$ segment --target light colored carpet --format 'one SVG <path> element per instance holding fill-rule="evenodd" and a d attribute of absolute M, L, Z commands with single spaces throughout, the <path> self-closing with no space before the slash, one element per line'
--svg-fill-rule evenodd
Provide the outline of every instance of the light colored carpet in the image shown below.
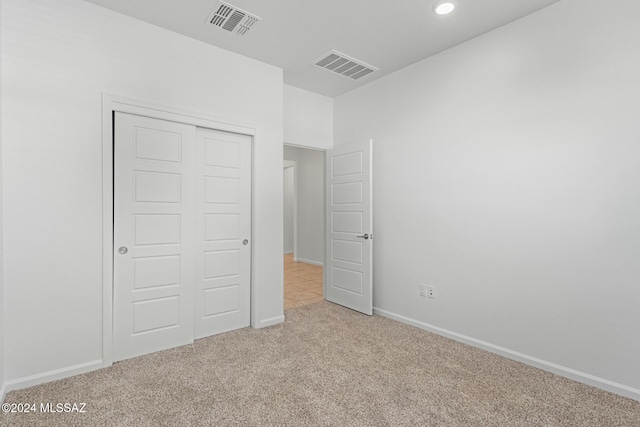
<path fill-rule="evenodd" d="M 87 402 L 86 414 L 0 414 L 1 425 L 169 426 L 255 426 L 270 425 L 305 426 L 640 426 L 640 403 L 605 392 L 379 316 L 368 317 L 327 302 L 286 310 L 287 321 L 283 324 L 260 330 L 244 329 L 200 340 L 190 345 L 121 362 L 109 368 L 8 394 L 6 402 Z"/>

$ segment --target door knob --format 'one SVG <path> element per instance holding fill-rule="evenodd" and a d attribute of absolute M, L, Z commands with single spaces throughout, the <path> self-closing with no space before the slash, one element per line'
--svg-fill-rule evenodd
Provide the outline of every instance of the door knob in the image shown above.
<path fill-rule="evenodd" d="M 358 238 L 362 238 L 366 240 L 369 239 L 369 234 L 365 234 L 361 236 L 355 236 Z"/>
<path fill-rule="evenodd" d="M 123 246 L 118 249 L 118 253 L 123 255 L 127 253 L 128 252 L 128 248 Z"/>
<path fill-rule="evenodd" d="M 244 239 L 242 243 L 244 244 L 242 245 L 248 245 L 249 241 L 246 239 Z"/>

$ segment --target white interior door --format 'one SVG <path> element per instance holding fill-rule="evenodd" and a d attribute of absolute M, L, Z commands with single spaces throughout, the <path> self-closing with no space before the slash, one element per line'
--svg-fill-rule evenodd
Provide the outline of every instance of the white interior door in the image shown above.
<path fill-rule="evenodd" d="M 373 242 L 372 205 L 372 142 L 368 141 L 338 147 L 327 151 L 326 166 L 326 213 L 327 229 L 325 270 L 326 292 L 326 299 L 333 302 L 366 314 L 372 315 L 372 246 Z"/>
<path fill-rule="evenodd" d="M 250 326 L 251 216 L 251 136 L 198 128 L 196 134 L 197 159 L 196 171 L 198 182 L 196 193 L 196 274 L 195 313 L 195 337 L 199 338 L 248 326 Z"/>
<path fill-rule="evenodd" d="M 193 233 L 194 193 L 194 157 L 195 127 L 188 125 L 115 112 L 114 195 L 114 302 L 113 354 L 116 361 L 193 342 L 193 327 L 194 237 Z"/>

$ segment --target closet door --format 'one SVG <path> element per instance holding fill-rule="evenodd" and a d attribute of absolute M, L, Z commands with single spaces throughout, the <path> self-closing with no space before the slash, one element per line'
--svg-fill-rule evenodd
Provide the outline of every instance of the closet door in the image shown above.
<path fill-rule="evenodd" d="M 196 171 L 198 183 L 196 191 L 196 275 L 195 298 L 195 337 L 199 338 L 244 327 L 250 326 L 251 234 L 251 136 L 199 128 L 196 132 Z"/>
<path fill-rule="evenodd" d="M 114 150 L 114 282 L 113 350 L 115 361 L 190 343 L 193 339 L 194 236 L 195 183 L 194 164 L 195 126 L 121 113 L 115 113 Z"/>

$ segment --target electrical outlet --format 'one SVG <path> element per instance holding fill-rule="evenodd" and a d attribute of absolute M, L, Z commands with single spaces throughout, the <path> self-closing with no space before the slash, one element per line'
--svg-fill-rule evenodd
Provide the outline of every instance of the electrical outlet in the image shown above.
<path fill-rule="evenodd" d="M 420 284 L 419 287 L 419 295 L 422 297 L 426 297 L 427 295 L 427 285 L 425 284 Z"/>
<path fill-rule="evenodd" d="M 427 291 L 427 297 L 431 299 L 436 299 L 436 286 L 433 285 L 429 285 Z"/>

